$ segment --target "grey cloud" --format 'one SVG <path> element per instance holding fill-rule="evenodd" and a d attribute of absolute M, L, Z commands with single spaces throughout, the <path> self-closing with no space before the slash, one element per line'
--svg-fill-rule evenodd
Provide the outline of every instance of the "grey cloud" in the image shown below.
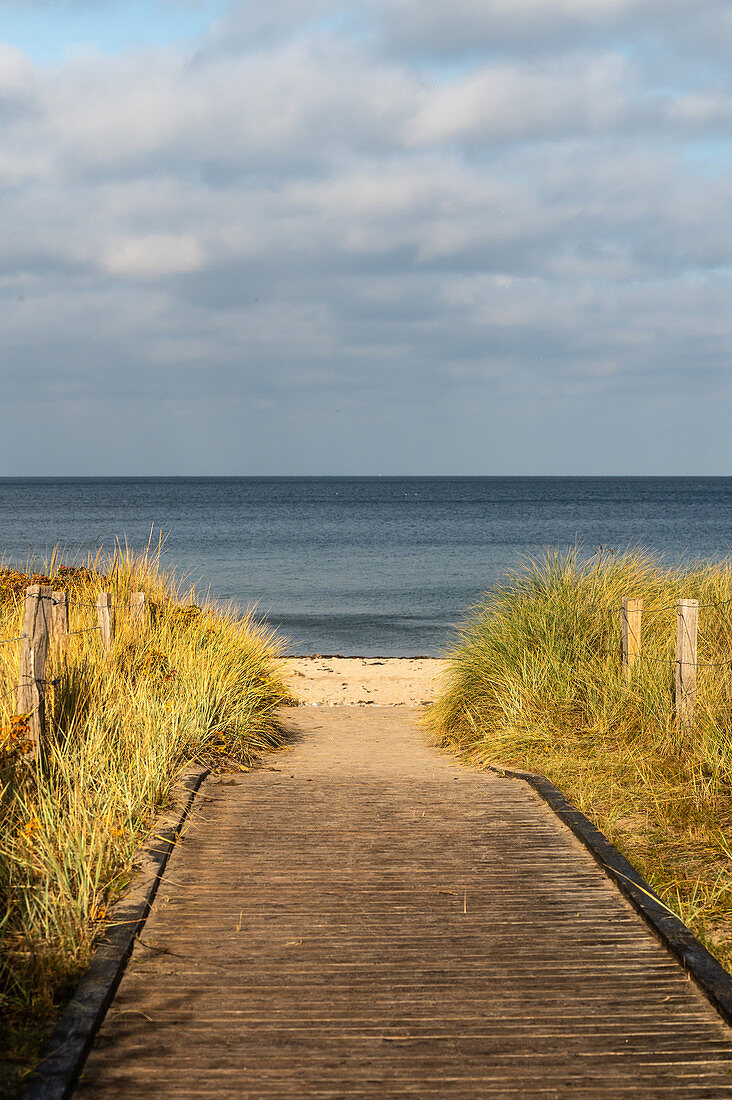
<path fill-rule="evenodd" d="M 282 42 L 300 37 L 311 29 L 318 30 L 329 17 L 338 21 L 340 17 L 358 9 L 359 4 L 341 3 L 336 0 L 308 0 L 307 4 L 299 0 L 270 0 L 265 4 L 252 0 L 239 0 L 216 22 L 199 46 L 197 57 L 206 61 L 213 56 L 247 54 Z"/>
<path fill-rule="evenodd" d="M 687 33 L 701 24 L 708 27 L 726 18 L 724 0 L 700 0 L 692 5 L 684 0 L 519 0 L 456 0 L 448 5 L 438 0 L 383 0 L 380 6 L 379 36 L 383 46 L 399 56 L 406 54 L 435 58 L 474 58 L 483 54 L 544 54 L 606 44 L 633 37 L 636 42 L 651 38 L 655 43 Z"/>
<path fill-rule="evenodd" d="M 677 411 L 690 398 L 689 363 L 694 364 L 694 398 L 728 399 L 732 327 L 727 306 L 732 255 L 728 173 L 696 162 L 692 150 L 723 135 L 732 111 L 732 80 L 707 73 L 702 55 L 681 34 L 688 6 L 669 0 L 663 31 L 651 0 L 491 0 L 440 5 L 399 0 L 365 24 L 365 6 L 241 6 L 199 43 L 72 60 L 55 71 L 39 70 L 16 52 L 0 52 L 0 99 L 20 103 L 0 145 L 0 318 L 7 399 L 19 407 L 38 390 L 75 431 L 70 456 L 97 453 L 101 410 L 146 426 L 157 409 L 159 438 L 142 438 L 138 462 L 165 471 L 165 440 L 180 469 L 209 470 L 211 454 L 222 472 L 284 470 L 304 460 L 355 470 L 375 432 L 387 433 L 386 459 L 395 470 L 420 461 L 404 449 L 441 425 L 454 436 L 434 439 L 436 463 L 467 462 L 468 441 L 489 461 L 524 463 L 521 425 L 532 425 L 534 462 L 543 446 L 567 455 L 540 425 L 543 405 L 570 431 L 573 417 L 608 417 L 609 428 L 598 427 L 598 463 L 613 455 L 613 410 L 635 401 L 658 409 L 660 388 Z M 515 431 L 500 436 L 505 453 L 481 436 L 476 407 L 499 409 Z M 462 60 L 434 75 L 414 57 L 432 43 Z M 111 431 L 110 469 L 127 469 L 124 432 Z M 10 471 L 24 412 L 0 444 L 0 456 Z M 711 21 L 720 5 L 700 0 L 699 16 Z M 181 430 L 194 458 L 182 458 Z"/>

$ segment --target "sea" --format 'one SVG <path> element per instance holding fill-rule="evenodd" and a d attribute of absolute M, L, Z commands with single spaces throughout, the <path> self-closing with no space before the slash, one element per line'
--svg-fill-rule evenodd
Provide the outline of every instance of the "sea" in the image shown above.
<path fill-rule="evenodd" d="M 34 553 L 37 566 L 56 544 L 75 554 L 113 548 L 117 539 L 138 549 L 165 537 L 164 563 L 195 583 L 201 596 L 256 610 L 258 618 L 281 633 L 286 653 L 302 655 L 441 656 L 455 643 L 456 629 L 483 592 L 528 558 L 540 556 L 546 548 L 581 546 L 588 555 L 599 548 L 646 547 L 670 563 L 697 557 L 723 557 L 732 553 L 732 478 L 582 477 L 173 477 L 161 478 L 0 478 L 1 549 L 7 562 L 23 566 Z"/>

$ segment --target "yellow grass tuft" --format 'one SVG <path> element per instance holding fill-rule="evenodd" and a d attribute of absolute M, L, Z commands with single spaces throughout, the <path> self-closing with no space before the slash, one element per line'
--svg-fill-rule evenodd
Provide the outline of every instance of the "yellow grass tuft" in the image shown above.
<path fill-rule="evenodd" d="M 108 908 L 133 873 L 134 854 L 158 814 L 170 801 L 172 786 L 189 764 L 242 767 L 279 740 L 277 708 L 291 698 L 280 673 L 278 638 L 232 610 L 193 604 L 194 592 L 184 590 L 160 564 L 159 552 L 137 556 L 122 551 L 77 565 L 64 564 L 57 554 L 40 574 L 0 567 L 0 639 L 19 635 L 25 586 L 33 582 L 70 590 L 70 632 L 96 626 L 96 593 L 111 591 L 117 626 L 112 651 L 104 657 L 98 631 L 70 636 L 66 654 L 51 653 L 49 676 L 58 682 L 49 691 L 50 734 L 42 767 L 27 757 L 27 717 L 14 714 L 19 655 L 18 645 L 0 645 L 0 778 L 0 1010 L 7 1023 L 7 1046 L 0 1050 L 0 1087 L 33 1059 L 44 1033 L 35 1026 L 52 1018 L 86 964 Z M 145 591 L 147 610 L 145 623 L 133 622 L 127 609 L 131 592 Z"/>
<path fill-rule="evenodd" d="M 463 626 L 447 672 L 444 690 L 426 720 L 441 742 L 480 764 L 501 763 L 545 774 L 619 846 L 667 903 L 728 967 L 732 962 L 732 685 L 729 667 L 699 668 L 694 729 L 682 734 L 677 731 L 673 707 L 676 624 L 675 603 L 681 597 L 698 598 L 700 606 L 699 663 L 732 662 L 732 561 L 698 562 L 671 568 L 661 566 L 659 559 L 644 551 L 601 552 L 587 559 L 576 549 L 568 554 L 548 551 L 542 560 L 530 562 L 485 595 Z M 621 678 L 620 607 L 623 597 L 643 598 L 643 657 L 628 684 Z"/>

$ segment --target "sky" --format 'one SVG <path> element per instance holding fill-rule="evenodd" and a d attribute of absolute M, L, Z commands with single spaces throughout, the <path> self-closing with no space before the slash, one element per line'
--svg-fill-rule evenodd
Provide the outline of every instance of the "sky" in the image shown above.
<path fill-rule="evenodd" d="M 732 475 L 732 308 L 732 4 L 724 0 L 162 0 L 0 0 L 0 475 L 535 474 Z"/>

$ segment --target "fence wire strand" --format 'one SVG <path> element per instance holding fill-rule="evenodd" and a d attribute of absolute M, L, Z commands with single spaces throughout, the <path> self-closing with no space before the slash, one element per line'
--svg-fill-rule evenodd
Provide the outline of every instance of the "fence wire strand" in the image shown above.
<path fill-rule="evenodd" d="M 642 608 L 641 612 L 643 616 L 654 615 L 670 610 L 678 610 L 679 600 L 673 604 L 665 605 L 659 608 Z M 732 605 L 732 598 L 720 601 L 711 601 L 697 604 L 697 609 L 720 608 Z M 611 614 L 616 614 L 625 610 L 622 605 L 618 607 L 606 608 L 595 606 L 600 613 Z"/>
<path fill-rule="evenodd" d="M 50 679 L 40 679 L 30 676 L 19 677 L 18 683 L 0 695 L 0 702 L 15 694 L 21 689 L 33 685 L 40 689 L 46 689 L 58 686 L 61 682 L 61 677 Z M 57 598 L 52 595 L 38 593 L 36 599 L 50 601 L 53 606 L 71 603 L 74 608 L 90 608 L 98 611 L 100 605 L 97 600 L 70 600 L 71 593 L 66 590 L 60 590 L 62 594 Z M 68 631 L 64 634 L 53 634 L 49 632 L 48 639 L 49 643 L 62 638 L 100 631 L 102 631 L 101 623 L 91 627 Z M 0 645 L 12 644 L 28 640 L 28 635 L 24 633 L 18 636 L 0 639 Z M 32 718 L 40 709 L 43 697 L 35 708 L 26 715 L 28 719 Z"/>
<path fill-rule="evenodd" d="M 732 669 L 732 655 L 728 659 L 715 662 L 681 661 L 677 658 L 665 658 L 646 653 L 641 650 L 638 654 L 638 660 L 662 664 L 672 668 L 681 664 L 696 667 L 697 669 L 726 667 Z M 627 609 L 622 605 L 615 607 L 604 607 L 598 604 L 591 603 L 584 606 L 587 610 L 592 611 L 599 617 L 614 616 Z M 679 601 L 657 608 L 639 609 L 643 619 L 669 611 L 679 610 Z M 732 606 L 732 598 L 720 601 L 711 601 L 697 604 L 698 609 L 721 608 Z M 51 601 L 54 606 L 67 602 L 71 603 L 71 593 L 63 589 L 64 595 L 59 598 L 40 594 L 37 598 Z M 100 631 L 103 627 L 99 624 L 91 627 L 70 631 L 56 637 L 70 637 Z M 98 600 L 81 600 L 73 599 L 73 608 L 87 608 L 99 610 Z M 55 687 L 60 683 L 60 678 L 49 680 L 34 680 L 30 677 L 24 682 Z M 21 642 L 27 638 L 26 633 L 16 637 L 0 639 L 0 645 L 11 644 Z M 20 685 L 16 685 L 0 696 L 0 702 L 15 693 Z"/>

